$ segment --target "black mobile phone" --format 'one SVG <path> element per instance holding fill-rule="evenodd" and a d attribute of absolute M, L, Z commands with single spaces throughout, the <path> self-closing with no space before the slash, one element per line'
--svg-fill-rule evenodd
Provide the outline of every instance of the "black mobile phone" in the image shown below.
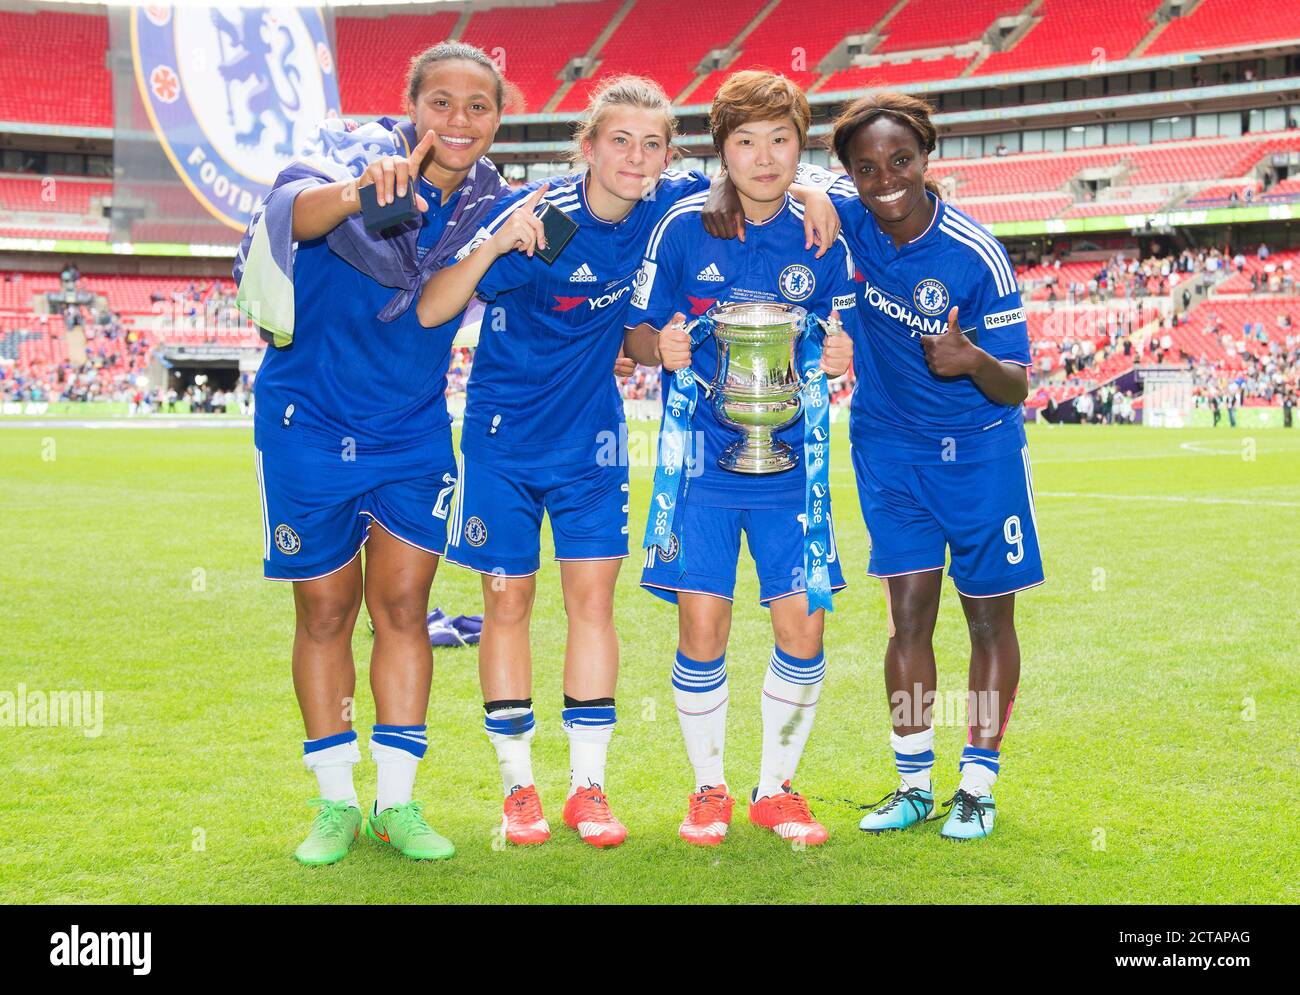
<path fill-rule="evenodd" d="M 543 221 L 546 249 L 536 249 L 535 254 L 539 256 L 549 265 L 554 261 L 577 230 L 579 226 L 562 211 L 548 202 L 544 202 L 537 216 Z"/>
<path fill-rule="evenodd" d="M 380 207 L 377 200 L 377 187 L 373 184 L 360 188 L 359 197 L 362 209 L 363 223 L 368 232 L 376 234 L 417 219 L 421 215 L 415 204 L 415 183 L 408 182 L 405 197 L 396 196 L 392 203 Z"/>

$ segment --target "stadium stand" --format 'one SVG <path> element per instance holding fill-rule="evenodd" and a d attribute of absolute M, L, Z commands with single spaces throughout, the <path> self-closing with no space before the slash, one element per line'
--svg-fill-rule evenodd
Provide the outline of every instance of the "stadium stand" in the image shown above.
<path fill-rule="evenodd" d="M 1300 249 L 1271 253 L 1262 258 L 1257 252 L 1234 257 L 1232 273 L 1215 287 L 1219 294 L 1238 294 L 1256 292 L 1277 292 L 1283 290 L 1286 279 L 1289 275 L 1293 282 L 1300 278 Z"/>
<path fill-rule="evenodd" d="M 107 197 L 112 193 L 112 183 L 59 176 L 40 178 L 28 176 L 0 175 L 0 210 L 21 212 L 86 214 L 90 212 L 92 199 Z"/>
<path fill-rule="evenodd" d="M 1300 175 L 1280 181 L 1262 194 L 1260 199 L 1267 200 L 1294 200 L 1300 198 Z"/>
<path fill-rule="evenodd" d="M 988 0 L 984 3 L 973 3 L 969 0 L 911 0 L 881 28 L 884 38 L 874 51 L 881 52 L 917 51 L 957 45 L 979 40 L 999 17 L 1020 12 L 1025 7 L 1025 0 Z"/>
<path fill-rule="evenodd" d="M 1094 217 L 1117 215 L 1132 215 L 1156 213 L 1164 208 L 1166 201 L 1140 201 L 1118 199 L 1089 203 L 1076 203 L 1063 213 L 1060 217 L 1067 218 Z"/>
<path fill-rule="evenodd" d="M 108 229 L 65 228 L 55 224 L 46 224 L 39 227 L 0 226 L 0 237 L 38 240 L 43 239 L 51 239 L 89 241 L 108 241 Z"/>
<path fill-rule="evenodd" d="M 623 0 L 600 0 L 592 3 L 559 5 L 547 10 L 545 17 L 545 44 L 537 44 L 539 26 L 537 12 L 529 8 L 502 8 L 474 11 L 459 39 L 478 46 L 491 55 L 498 49 L 504 53 L 503 71 L 511 84 L 520 90 L 526 112 L 541 112 L 560 86 L 561 72 L 572 58 L 585 54 L 622 5 Z"/>
<path fill-rule="evenodd" d="M 681 105 L 707 104 L 728 74 L 749 67 L 776 69 L 818 95 L 965 78 L 978 90 L 986 77 L 1093 63 L 1099 48 L 1106 61 L 1224 50 L 1234 58 L 1291 59 L 1300 31 L 1289 0 L 1200 0 L 1170 21 L 1164 0 L 748 0 L 705 6 L 670 0 L 584 0 L 523 6 L 483 0 L 470 6 L 370 16 L 335 13 L 344 114 L 357 118 L 400 113 L 406 63 L 412 54 L 452 36 L 502 54 L 506 75 L 521 97 L 509 112 L 579 112 L 600 80 L 621 71 L 651 75 Z M 1234 224 L 1191 233 L 1184 245 L 1220 245 L 1161 258 L 1170 244 L 1117 223 L 1098 239 L 1038 237 L 1018 241 L 1019 259 L 1084 245 L 1080 254 L 1017 269 L 1027 306 L 1033 356 L 1034 406 L 1059 405 L 1115 383 L 1140 363 L 1193 364 L 1207 397 L 1234 394 L 1245 403 L 1267 403 L 1296 382 L 1299 251 L 1223 250 L 1228 239 L 1261 237 Z M 968 158 L 931 159 L 931 170 L 957 207 L 988 225 L 1289 203 L 1300 199 L 1296 160 L 1268 160 L 1274 153 L 1300 153 L 1293 111 L 1265 107 L 1262 101 L 1243 104 L 1241 127 L 1257 128 L 1257 111 L 1281 131 Z M 184 276 L 82 275 L 78 286 L 95 297 L 70 327 L 43 295 L 60 287 L 59 276 L 23 270 L 0 275 L 0 391 L 6 396 L 122 397 L 161 347 L 214 344 L 261 347 L 249 324 L 230 310 L 231 281 Z M 0 121 L 91 127 L 112 126 L 111 82 L 102 56 L 108 41 L 107 19 L 100 8 L 81 12 L 0 13 Z M 0 173 L 0 238 L 107 241 L 109 231 L 98 207 L 114 190 L 106 180 L 56 175 L 54 200 L 42 175 Z M 231 232 L 214 221 L 172 222 L 191 207 L 189 191 L 173 183 L 141 192 L 157 205 L 160 220 L 133 222 L 132 241 L 229 243 Z M 657 398 L 658 376 L 640 368 L 623 389 L 630 400 Z M 448 390 L 463 391 L 473 351 L 456 350 Z M 567 82 L 575 58 L 592 59 L 587 78 Z M 1206 298 L 1196 303 L 1178 288 L 1193 277 Z M 1019 128 L 1010 106 L 996 128 Z M 945 131 L 945 150 L 971 130 Z M 1241 62 L 1222 78 L 1246 81 Z M 1205 82 L 1219 81 L 1218 65 L 1204 67 Z M 1084 130 L 1079 115 L 1054 126 Z M 975 134 L 985 150 L 1002 136 Z M 1176 113 L 1152 103 L 1149 116 Z M 5 161 L 5 170 L 38 167 Z"/>
<path fill-rule="evenodd" d="M 1006 51 L 991 53 L 974 71 L 974 75 L 1011 73 L 1072 64 L 1090 64 L 1099 57 L 1111 60 L 1125 59 L 1152 29 L 1152 17 L 1163 0 L 1044 0 L 1034 13 L 1035 24 Z"/>
<path fill-rule="evenodd" d="M 1215 184 L 1203 188 L 1186 199 L 1185 204 L 1189 206 L 1223 206 L 1230 203 L 1235 203 L 1258 197 L 1261 191 L 1258 182 L 1252 181 Z"/>
<path fill-rule="evenodd" d="M 407 65 L 413 55 L 449 37 L 459 16 L 456 12 L 412 15 L 391 15 L 381 18 L 357 17 L 340 17 L 336 19 L 336 42 L 342 105 L 345 113 L 360 116 L 396 115 L 401 113 Z"/>
<path fill-rule="evenodd" d="M 43 10 L 38 13 L 0 11 L 0 65 L 4 65 L 0 96 L 0 121 L 112 127 L 111 76 L 103 58 L 108 45 L 108 20 L 103 14 L 62 13 Z"/>
<path fill-rule="evenodd" d="M 576 81 L 555 107 L 560 111 L 577 111 L 586 107 L 591 92 L 604 78 L 621 73 L 633 73 L 650 76 L 660 83 L 670 99 L 676 99 L 695 79 L 697 67 L 711 50 L 725 48 L 764 6 L 763 0 L 744 0 L 718 5 L 684 5 L 674 0 L 639 0 L 599 50 L 596 75 Z"/>
<path fill-rule="evenodd" d="M 954 202 L 956 206 L 982 224 L 1054 218 L 1058 216 L 1074 202 L 1071 196 L 1063 194 L 1051 194 L 1046 196 L 1028 197 L 1012 200 L 987 200 Z"/>
<path fill-rule="evenodd" d="M 1293 17 L 1278 16 L 1289 9 L 1294 14 L 1294 7 L 1284 6 L 1282 12 L 1275 6 L 1250 0 L 1201 0 L 1189 14 L 1170 21 L 1143 54 L 1147 56 L 1238 47 L 1249 47 L 1262 42 L 1300 39 L 1300 26 Z"/>
<path fill-rule="evenodd" d="M 739 56 L 728 66 L 710 74 L 686 96 L 684 103 L 697 104 L 711 101 L 717 89 L 730 73 L 741 69 L 762 68 L 783 72 L 802 87 L 811 87 L 822 75 L 815 69 L 845 37 L 868 33 L 895 4 L 897 0 L 866 0 L 853 4 L 845 4 L 836 0 L 781 0 L 741 43 Z M 801 56 L 801 69 L 794 64 L 795 56 Z M 798 38 L 797 50 L 792 43 L 791 38 Z"/>
<path fill-rule="evenodd" d="M 853 67 L 832 73 L 817 88 L 818 92 L 830 92 L 871 87 L 894 86 L 924 81 L 934 81 L 953 78 L 959 75 L 972 61 L 969 57 L 949 56 L 930 60 L 916 60 L 902 63 L 888 62 L 866 67 Z"/>

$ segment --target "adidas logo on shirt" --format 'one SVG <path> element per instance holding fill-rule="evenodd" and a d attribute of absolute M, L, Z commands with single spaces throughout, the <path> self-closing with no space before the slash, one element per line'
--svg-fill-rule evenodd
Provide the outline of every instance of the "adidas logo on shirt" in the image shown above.
<path fill-rule="evenodd" d="M 723 282 L 725 278 L 718 269 L 715 263 L 711 263 L 697 274 L 697 281 L 706 282 Z"/>
<path fill-rule="evenodd" d="M 570 282 L 596 282 L 597 278 L 585 261 L 578 269 L 574 271 L 570 278 Z"/>

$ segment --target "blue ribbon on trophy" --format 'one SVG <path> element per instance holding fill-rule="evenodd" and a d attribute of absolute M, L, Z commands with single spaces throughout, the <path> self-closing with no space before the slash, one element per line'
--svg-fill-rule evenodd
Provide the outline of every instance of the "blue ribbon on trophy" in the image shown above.
<path fill-rule="evenodd" d="M 826 322 L 793 305 L 774 303 L 729 303 L 713 306 L 705 316 L 686 326 L 694 350 L 712 335 L 718 347 L 718 369 L 712 384 L 701 384 L 689 367 L 676 372 L 670 381 L 649 516 L 643 546 L 670 553 L 676 509 L 684 502 L 689 481 L 682 480 L 699 388 L 706 390 L 720 422 L 744 434 L 721 455 L 719 467 L 733 472 L 758 475 L 788 471 L 797 465 L 800 458 L 772 434 L 790 425 L 804 412 L 805 509 L 804 582 L 810 614 L 819 608 L 833 610 L 828 565 L 831 549 L 829 510 L 829 400 L 825 374 L 820 370 L 821 350 L 813 335 L 819 322 L 828 335 L 841 333 L 838 321 Z M 678 542 L 679 569 L 685 571 L 685 543 Z"/>
<path fill-rule="evenodd" d="M 659 445 L 651 502 L 651 509 L 642 548 L 656 547 L 667 555 L 671 549 L 673 523 L 678 506 L 685 501 L 689 483 L 688 447 L 692 447 L 690 459 L 701 459 L 703 454 L 693 450 L 692 421 L 698 398 L 699 380 L 690 366 L 675 371 L 670 381 Z M 684 328 L 692 337 L 692 349 L 696 348 L 712 334 L 713 322 L 706 316 L 692 322 Z M 679 568 L 685 572 L 685 556 L 684 543 L 678 542 Z"/>
<path fill-rule="evenodd" d="M 843 334 L 838 318 L 833 316 L 827 321 L 808 315 L 800 342 L 799 357 L 803 384 L 801 393 L 804 418 L 805 516 L 804 564 L 809 614 L 821 607 L 833 612 L 828 565 L 831 547 L 829 495 L 829 392 L 825 373 L 820 367 L 822 350 L 813 340 L 814 321 L 820 324 L 827 335 Z"/>

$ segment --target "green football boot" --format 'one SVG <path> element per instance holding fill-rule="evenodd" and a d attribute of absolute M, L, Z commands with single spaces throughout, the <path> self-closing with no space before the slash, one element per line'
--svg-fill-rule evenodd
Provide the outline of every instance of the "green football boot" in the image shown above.
<path fill-rule="evenodd" d="M 940 834 L 945 838 L 959 840 L 967 840 L 988 837 L 994 828 L 995 806 L 992 796 L 987 795 L 978 798 L 967 792 L 959 789 L 945 805 L 951 810 Z"/>
<path fill-rule="evenodd" d="M 362 814 L 360 808 L 345 801 L 328 801 L 322 798 L 314 798 L 308 803 L 320 809 L 314 821 L 309 835 L 296 849 L 294 855 L 299 862 L 311 866 L 332 864 L 345 857 L 358 836 L 362 821 Z"/>
<path fill-rule="evenodd" d="M 366 821 L 365 832 L 370 838 L 389 844 L 406 857 L 417 860 L 438 860 L 451 858 L 455 852 L 454 845 L 430 827 L 422 815 L 422 802 L 417 800 L 401 805 L 396 805 L 376 814 L 373 809 Z"/>

